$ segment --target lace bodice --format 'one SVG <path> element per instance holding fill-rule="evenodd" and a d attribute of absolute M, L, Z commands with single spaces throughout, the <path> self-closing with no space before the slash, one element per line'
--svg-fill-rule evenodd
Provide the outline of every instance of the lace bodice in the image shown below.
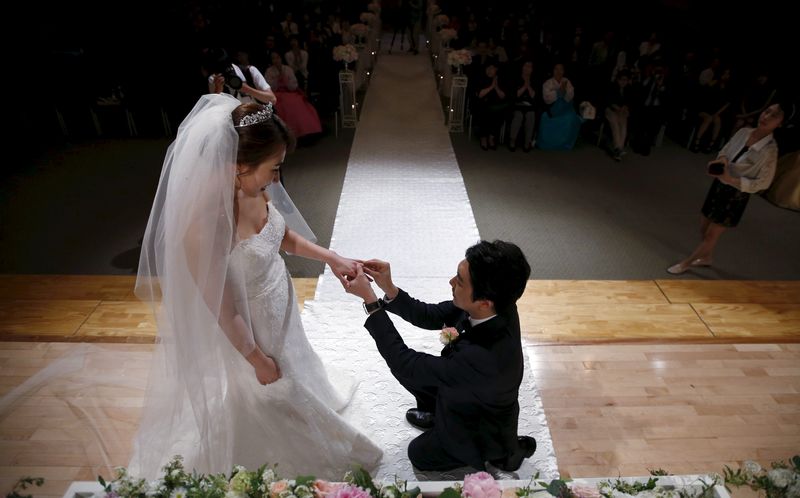
<path fill-rule="evenodd" d="M 235 264 L 241 265 L 240 267 L 244 276 L 248 298 L 251 300 L 267 292 L 275 291 L 285 293 L 285 285 L 277 285 L 285 283 L 285 277 L 286 271 L 285 264 L 279 253 L 280 246 L 285 233 L 285 221 L 281 214 L 270 202 L 267 222 L 260 232 L 240 242 L 235 248 L 233 254 Z"/>

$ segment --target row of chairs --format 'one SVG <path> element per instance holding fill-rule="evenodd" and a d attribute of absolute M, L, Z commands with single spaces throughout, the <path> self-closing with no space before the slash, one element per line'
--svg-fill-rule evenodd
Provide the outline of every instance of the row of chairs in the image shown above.
<path fill-rule="evenodd" d="M 121 104 L 102 102 L 96 106 L 91 106 L 83 112 L 87 112 L 96 136 L 101 137 L 106 135 L 106 128 L 100 116 L 108 114 L 117 114 L 124 119 L 126 129 L 130 137 L 135 137 L 139 136 L 139 132 L 133 112 L 128 107 Z M 74 131 L 67 121 L 64 110 L 59 107 L 55 107 L 56 119 L 63 137 L 68 137 L 74 135 Z M 173 133 L 170 119 L 165 109 L 161 106 L 158 110 L 160 122 L 165 137 L 171 137 Z"/>
<path fill-rule="evenodd" d="M 600 146 L 604 138 L 607 123 L 606 119 L 602 119 L 597 135 L 596 146 Z M 663 124 L 659 130 L 655 142 L 655 146 L 658 147 L 662 146 L 666 130 L 666 124 Z M 472 136 L 473 116 L 471 112 L 468 111 L 468 137 L 471 141 Z M 501 126 L 499 140 L 500 143 L 504 143 L 507 120 L 504 120 Z M 696 130 L 696 128 L 692 130 L 692 134 L 690 137 L 690 144 Z"/>

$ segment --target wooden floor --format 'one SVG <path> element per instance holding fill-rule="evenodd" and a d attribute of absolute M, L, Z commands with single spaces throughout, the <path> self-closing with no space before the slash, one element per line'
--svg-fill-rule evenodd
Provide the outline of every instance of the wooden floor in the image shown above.
<path fill-rule="evenodd" d="M 518 304 L 523 334 L 528 341 L 538 344 L 574 344 L 676 341 L 702 343 L 755 342 L 775 343 L 800 341 L 800 281 L 759 282 L 755 281 L 601 281 L 531 280 L 524 295 Z M 152 343 L 156 335 L 156 327 L 148 307 L 133 295 L 134 276 L 56 276 L 0 275 L 0 341 L 46 341 Z M 300 305 L 314 295 L 317 279 L 294 279 Z"/>
<path fill-rule="evenodd" d="M 135 277 L 129 276 L 29 275 L 0 275 L 0 341 L 47 341 L 70 342 L 141 343 L 153 343 L 157 332 L 155 323 L 149 306 L 141 302 L 134 294 Z M 305 300 L 313 298 L 316 287 L 317 278 L 293 279 L 301 309 Z"/>
<path fill-rule="evenodd" d="M 536 348 L 531 363 L 537 381 L 561 472 L 574 477 L 647 475 L 648 469 L 662 468 L 676 474 L 721 472 L 724 465 L 736 466 L 748 458 L 766 465 L 777 460 L 787 460 L 800 452 L 800 344 L 638 345 L 545 346 Z"/>
<path fill-rule="evenodd" d="M 519 305 L 526 341 L 539 344 L 530 359 L 550 428 L 561 474 L 574 477 L 640 475 L 654 467 L 676 473 L 716 472 L 749 458 L 765 464 L 797 454 L 800 443 L 800 282 L 670 281 L 531 281 Z M 97 473 L 108 477 L 112 467 L 127 464 L 132 437 L 137 427 L 155 329 L 148 310 L 133 297 L 131 277 L 39 276 L 0 276 L 0 401 L 0 482 L 0 493 L 5 494 L 16 479 L 24 475 L 44 476 L 48 481 L 36 496 L 61 496 L 72 480 L 95 480 Z M 87 346 L 104 350 L 89 363 L 92 375 L 125 373 L 127 385 L 92 397 L 73 392 L 74 386 L 48 387 L 12 404 L 3 397 L 61 355 Z M 294 280 L 300 300 L 312 298 L 316 279 Z M 92 420 L 95 430 L 90 430 L 85 421 Z"/>

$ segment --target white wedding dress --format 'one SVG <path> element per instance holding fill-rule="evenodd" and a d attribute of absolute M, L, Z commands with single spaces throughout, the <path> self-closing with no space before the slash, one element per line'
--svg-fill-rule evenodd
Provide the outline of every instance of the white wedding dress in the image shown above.
<path fill-rule="evenodd" d="M 237 243 L 234 189 L 240 138 L 231 116 L 240 103 L 229 95 L 203 95 L 179 128 L 177 137 L 167 152 L 140 256 L 136 296 L 153 306 L 159 329 L 129 470 L 131 475 L 153 479 L 163 475 L 162 467 L 175 455 L 183 456 L 185 469 L 202 473 L 230 472 L 236 464 L 255 470 L 262 464 L 277 465 L 279 474 L 288 478 L 310 474 L 323 479 L 340 480 L 354 463 L 373 470 L 382 457 L 382 451 L 340 415 L 356 390 L 352 381 L 327 370 L 306 339 L 291 281 L 279 250 L 287 225 L 294 228 L 302 218 L 286 196 L 269 203 L 268 221 L 258 234 Z M 283 378 L 264 387 L 257 380 L 252 366 L 244 359 L 258 347 L 275 359 Z"/>
<path fill-rule="evenodd" d="M 253 470 L 266 462 L 279 464 L 279 473 L 288 478 L 301 474 L 339 480 L 355 463 L 371 469 L 379 463 L 383 452 L 338 413 L 348 404 L 355 388 L 353 379 L 341 373 L 328 372 L 308 341 L 303 328 L 292 283 L 279 249 L 285 232 L 285 221 L 280 212 L 269 203 L 268 221 L 261 232 L 239 243 L 233 250 L 232 265 L 241 265 L 238 274 L 244 275 L 252 327 L 256 343 L 267 354 L 274 358 L 281 371 L 281 379 L 264 387 L 258 383 L 250 366 L 242 360 L 243 367 L 249 369 L 249 382 L 229 387 L 230 401 L 226 400 L 227 411 L 234 421 L 233 456 L 236 463 Z"/>
<path fill-rule="evenodd" d="M 327 480 L 340 480 L 355 463 L 370 471 L 376 468 L 382 457 L 382 451 L 339 414 L 348 405 L 356 387 L 353 379 L 343 373 L 328 371 L 308 341 L 303 328 L 291 279 L 279 251 L 286 227 L 284 218 L 270 201 L 267 223 L 259 233 L 237 244 L 231 253 L 229 275 L 240 275 L 246 281 L 233 284 L 246 290 L 247 303 L 236 303 L 239 309 L 249 308 L 251 326 L 256 344 L 278 364 L 282 377 L 272 384 L 262 385 L 257 381 L 253 368 L 227 340 L 222 338 L 217 365 L 200 366 L 207 374 L 188 379 L 189 389 L 199 389 L 202 402 L 191 404 L 181 390 L 170 403 L 171 390 L 154 398 L 166 400 L 167 409 L 150 411 L 152 417 L 142 422 L 130 466 L 131 474 L 151 478 L 161 475 L 161 468 L 174 454 L 183 456 L 185 469 L 205 473 L 229 472 L 233 465 L 241 465 L 252 471 L 264 464 L 278 464 L 277 471 L 280 476 L 291 479 L 299 475 L 310 475 Z M 198 419 L 196 406 L 207 407 L 207 418 Z M 221 389 L 213 388 L 220 378 L 225 379 Z M 228 372 L 221 378 L 220 370 Z"/>

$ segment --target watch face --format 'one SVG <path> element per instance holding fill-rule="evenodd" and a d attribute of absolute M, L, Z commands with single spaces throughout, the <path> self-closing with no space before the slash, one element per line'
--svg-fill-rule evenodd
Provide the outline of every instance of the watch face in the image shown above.
<path fill-rule="evenodd" d="M 368 314 L 374 311 L 381 309 L 383 307 L 383 303 L 379 298 L 379 300 L 373 303 L 363 303 L 363 306 L 365 310 Z"/>

